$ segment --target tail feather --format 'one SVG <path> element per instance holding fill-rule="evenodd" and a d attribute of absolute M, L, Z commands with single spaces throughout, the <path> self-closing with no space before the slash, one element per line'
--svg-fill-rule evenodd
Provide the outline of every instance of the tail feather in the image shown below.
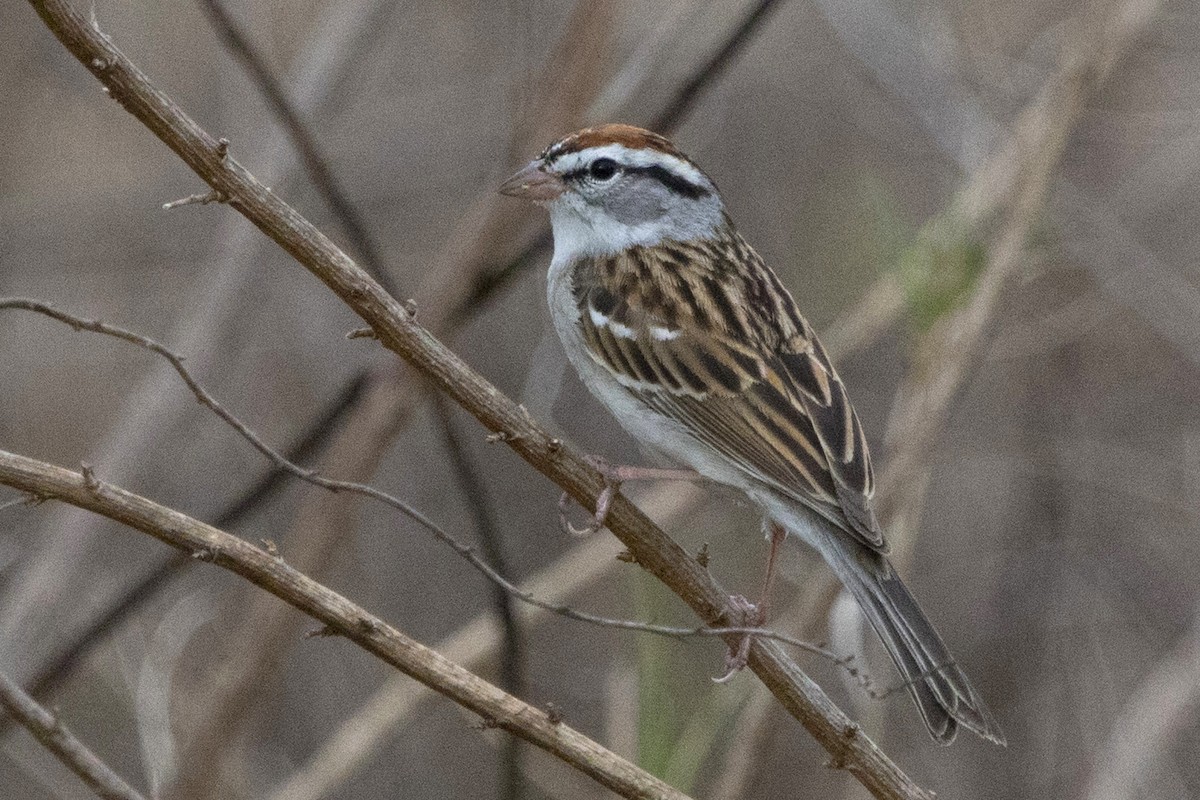
<path fill-rule="evenodd" d="M 944 745 L 954 740 L 959 724 L 993 742 L 1005 745 L 1005 739 L 997 723 L 964 673 L 958 666 L 938 633 L 884 556 L 856 543 L 841 541 L 825 550 L 826 558 L 845 586 L 855 598 L 867 619 L 880 637 L 899 671 L 933 738 Z"/>

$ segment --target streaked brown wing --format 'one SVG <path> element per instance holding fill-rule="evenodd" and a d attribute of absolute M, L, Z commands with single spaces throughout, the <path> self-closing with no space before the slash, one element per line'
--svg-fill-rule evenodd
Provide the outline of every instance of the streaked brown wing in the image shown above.
<path fill-rule="evenodd" d="M 852 529 L 870 545 L 884 552 L 888 550 L 882 529 L 874 513 L 871 502 L 875 488 L 874 472 L 861 423 L 849 400 L 844 385 L 832 367 L 822 346 L 814 337 L 810 347 L 801 352 L 781 353 L 774 361 L 787 373 L 793 386 L 799 387 L 798 398 L 825 453 L 839 503 Z"/>
<path fill-rule="evenodd" d="M 683 424 L 692 435 L 750 475 L 809 506 L 874 549 L 886 550 L 883 534 L 869 503 L 874 479 L 860 423 L 848 403 L 844 388 L 818 344 L 797 334 L 772 347 L 772 336 L 733 336 L 710 325 L 702 328 L 680 314 L 669 320 L 638 302 L 631 303 L 599 285 L 578 291 L 584 340 L 593 358 L 648 407 Z"/>

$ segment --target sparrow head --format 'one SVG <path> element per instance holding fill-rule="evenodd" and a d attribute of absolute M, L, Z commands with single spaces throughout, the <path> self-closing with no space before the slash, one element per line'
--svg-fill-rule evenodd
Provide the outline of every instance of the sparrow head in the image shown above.
<path fill-rule="evenodd" d="M 706 238 L 723 221 L 723 206 L 715 185 L 693 162 L 664 137 L 643 129 L 619 123 L 580 130 L 554 143 L 498 189 L 502 194 L 529 199 L 549 208 L 557 249 L 582 254 L 612 253 L 634 245 L 653 245 L 662 241 Z"/>

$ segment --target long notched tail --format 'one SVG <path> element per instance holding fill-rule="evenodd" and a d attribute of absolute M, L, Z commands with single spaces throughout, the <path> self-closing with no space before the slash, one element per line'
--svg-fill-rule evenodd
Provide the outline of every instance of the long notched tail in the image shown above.
<path fill-rule="evenodd" d="M 895 663 L 933 738 L 944 745 L 952 742 L 960 725 L 993 742 L 1004 745 L 1006 741 L 997 723 L 964 673 L 957 665 L 940 636 L 884 556 L 855 543 L 842 541 L 825 552 L 831 566 L 856 600 Z"/>

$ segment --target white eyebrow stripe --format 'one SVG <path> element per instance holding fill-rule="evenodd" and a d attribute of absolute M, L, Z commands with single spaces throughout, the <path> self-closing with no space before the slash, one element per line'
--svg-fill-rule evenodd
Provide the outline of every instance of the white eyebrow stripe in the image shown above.
<path fill-rule="evenodd" d="M 609 318 L 593 307 L 589 307 L 589 313 L 592 323 L 597 327 L 603 327 L 607 326 L 609 322 Z"/>
<path fill-rule="evenodd" d="M 656 150 L 644 149 L 633 149 L 616 143 L 588 148 L 581 151 L 564 155 L 554 160 L 553 165 L 560 173 L 568 173 L 582 168 L 598 158 L 607 157 L 622 165 L 634 167 L 661 167 L 697 186 L 712 190 L 713 186 L 703 173 L 691 164 L 677 157 Z"/>
<path fill-rule="evenodd" d="M 652 338 L 659 341 L 671 341 L 677 338 L 681 335 L 681 331 L 676 329 L 671 329 L 659 326 L 651 326 L 650 331 Z"/>

